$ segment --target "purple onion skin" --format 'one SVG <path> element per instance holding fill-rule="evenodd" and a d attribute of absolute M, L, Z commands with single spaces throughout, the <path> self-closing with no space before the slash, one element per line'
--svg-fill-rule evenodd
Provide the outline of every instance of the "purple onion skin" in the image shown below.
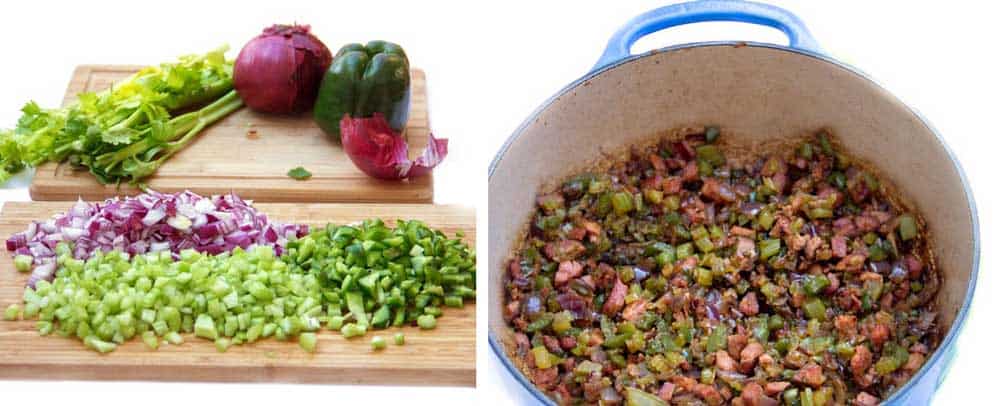
<path fill-rule="evenodd" d="M 323 74 L 332 62 L 332 55 L 329 49 L 311 33 L 309 25 L 272 25 L 245 45 L 239 54 L 234 64 L 234 87 L 247 106 L 256 111 L 268 113 L 285 114 L 301 112 L 310 109 L 315 101 Z"/>

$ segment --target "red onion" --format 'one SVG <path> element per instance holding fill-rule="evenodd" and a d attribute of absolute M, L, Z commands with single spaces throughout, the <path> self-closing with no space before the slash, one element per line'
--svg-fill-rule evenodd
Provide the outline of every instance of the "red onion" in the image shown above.
<path fill-rule="evenodd" d="M 309 25 L 273 25 L 245 45 L 239 54 L 234 64 L 234 86 L 240 96 L 249 107 L 257 111 L 272 113 L 285 113 L 300 112 L 311 108 L 316 98 L 319 86 L 324 73 L 332 62 L 332 55 L 329 49 L 317 38 L 311 34 Z"/>
<path fill-rule="evenodd" d="M 54 249 L 59 242 L 73 243 L 73 257 L 79 259 L 89 259 L 94 253 L 117 250 L 133 255 L 169 250 L 175 254 L 187 248 L 215 255 L 239 247 L 246 249 L 252 245 L 271 246 L 279 256 L 289 238 L 304 236 L 309 231 L 306 226 L 275 223 L 234 194 L 205 198 L 191 192 L 164 194 L 151 191 L 134 197 L 108 199 L 102 203 L 90 204 L 79 200 L 67 213 L 59 214 L 48 220 L 32 222 L 25 231 L 13 235 L 6 242 L 6 248 L 15 254 L 33 256 L 34 269 L 29 281 L 30 286 L 42 279 L 51 281 L 55 275 L 57 254 Z"/>
<path fill-rule="evenodd" d="M 447 139 L 435 139 L 433 133 L 429 135 L 428 145 L 420 157 L 412 161 L 408 157 L 408 145 L 401 135 L 393 130 L 381 114 L 377 113 L 371 118 L 353 118 L 345 115 L 340 124 L 343 148 L 355 165 L 367 175 L 381 179 L 400 179 L 423 176 L 427 174 L 447 156 Z"/>

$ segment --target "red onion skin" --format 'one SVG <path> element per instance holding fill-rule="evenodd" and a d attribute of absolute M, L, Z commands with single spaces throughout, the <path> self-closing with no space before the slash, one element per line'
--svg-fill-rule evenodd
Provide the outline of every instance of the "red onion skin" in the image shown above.
<path fill-rule="evenodd" d="M 246 104 L 255 111 L 280 114 L 301 112 L 310 109 L 315 101 L 322 76 L 332 62 L 332 55 L 329 49 L 317 38 L 311 34 L 309 25 L 274 25 L 266 29 L 243 47 L 234 64 L 234 88 Z"/>
<path fill-rule="evenodd" d="M 436 139 L 430 134 L 427 147 L 417 159 L 411 161 L 408 157 L 408 145 L 401 135 L 395 132 L 381 114 L 377 113 L 371 118 L 353 118 L 345 114 L 340 124 L 342 141 L 344 151 L 356 166 L 366 174 L 375 178 L 389 180 L 396 180 L 426 175 L 447 156 L 447 139 Z"/>

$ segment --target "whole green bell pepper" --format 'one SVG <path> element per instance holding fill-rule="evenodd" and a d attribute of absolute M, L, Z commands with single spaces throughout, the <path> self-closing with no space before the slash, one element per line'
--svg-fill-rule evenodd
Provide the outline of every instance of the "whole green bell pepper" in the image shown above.
<path fill-rule="evenodd" d="M 323 78 L 314 108 L 314 119 L 325 132 L 339 141 L 341 136 L 340 131 L 340 123 L 345 114 L 358 118 L 370 117 L 375 113 L 381 113 L 395 131 L 402 131 L 408 119 L 410 96 L 410 87 L 409 64 L 405 53 L 399 45 L 384 41 L 371 41 L 366 44 L 349 44 L 342 47 L 334 57 L 333 61 Z"/>

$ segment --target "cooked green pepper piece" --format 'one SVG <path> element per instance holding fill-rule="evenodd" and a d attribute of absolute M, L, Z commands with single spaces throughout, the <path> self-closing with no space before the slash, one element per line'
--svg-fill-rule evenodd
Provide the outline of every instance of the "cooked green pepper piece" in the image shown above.
<path fill-rule="evenodd" d="M 654 395 L 632 387 L 626 387 L 626 406 L 667 406 L 667 402 Z"/>
<path fill-rule="evenodd" d="M 814 297 L 806 300 L 803 306 L 805 312 L 807 316 L 811 319 L 821 320 L 825 320 L 826 314 L 826 307 L 822 300 L 818 298 Z"/>
<path fill-rule="evenodd" d="M 900 237 L 905 241 L 910 240 L 917 237 L 917 227 L 915 219 L 912 214 L 905 214 L 898 217 L 899 224 L 898 228 Z"/>
<path fill-rule="evenodd" d="M 781 248 L 781 239 L 765 239 L 758 243 L 759 246 L 760 256 L 761 259 L 766 260 L 771 257 L 778 254 Z"/>

